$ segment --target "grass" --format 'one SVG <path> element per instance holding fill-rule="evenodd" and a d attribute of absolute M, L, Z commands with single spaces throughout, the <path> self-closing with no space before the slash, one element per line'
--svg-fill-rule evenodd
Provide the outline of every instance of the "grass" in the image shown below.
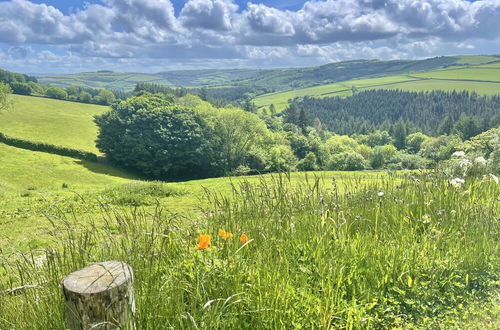
<path fill-rule="evenodd" d="M 465 90 L 477 92 L 482 95 L 496 95 L 500 94 L 500 84 L 495 84 L 483 82 L 467 81 L 449 81 L 428 79 L 430 80 L 419 80 L 402 83 L 372 87 L 378 89 L 397 89 L 405 91 L 417 92 L 421 92 L 437 90 L 450 91 L 463 91 Z"/>
<path fill-rule="evenodd" d="M 109 109 L 104 106 L 92 105 L 30 96 L 12 95 L 11 98 L 13 103 L 10 109 L 0 113 L 0 132 L 12 137 L 33 141 L 40 142 L 93 152 L 100 154 L 95 145 L 95 140 L 97 136 L 97 127 L 93 122 L 93 116 L 104 112 Z"/>
<path fill-rule="evenodd" d="M 201 214 L 186 217 L 169 211 L 168 207 L 119 209 L 103 204 L 98 217 L 88 217 L 86 223 L 71 225 L 63 211 L 54 213 L 53 222 L 62 224 L 53 234 L 59 245 L 43 253 L 4 261 L 0 267 L 1 278 L 0 291 L 19 285 L 36 284 L 42 288 L 25 291 L 16 296 L 4 296 L 0 308 L 0 322 L 7 328 L 64 329 L 64 312 L 60 284 L 64 276 L 92 262 L 117 259 L 129 263 L 134 269 L 138 328 L 228 328 L 251 329 L 300 328 L 472 328 L 499 328 L 496 292 L 499 288 L 500 256 L 498 213 L 499 205 L 495 201 L 499 187 L 491 182 L 469 181 L 465 188 L 454 189 L 441 176 L 427 173 L 423 175 L 390 175 L 374 180 L 363 180 L 353 175 L 336 180 L 315 179 L 312 175 L 297 182 L 284 174 L 247 181 L 241 179 L 229 188 L 229 195 L 212 188 L 207 192 Z M 211 234 L 212 244 L 206 251 L 195 248 L 199 234 Z M 227 240 L 216 236 L 220 228 L 234 234 L 235 238 Z M 250 240 L 244 247 L 237 238 L 244 232 Z"/>

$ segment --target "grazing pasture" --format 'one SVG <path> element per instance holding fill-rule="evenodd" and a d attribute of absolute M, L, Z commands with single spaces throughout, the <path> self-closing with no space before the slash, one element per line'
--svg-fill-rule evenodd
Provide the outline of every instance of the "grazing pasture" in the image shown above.
<path fill-rule="evenodd" d="M 0 113 L 0 132 L 12 137 L 36 142 L 40 142 L 87 151 L 99 154 L 99 152 L 95 146 L 95 140 L 97 136 L 97 128 L 93 121 L 93 116 L 100 114 L 108 110 L 109 107 L 28 96 L 12 95 L 12 105 L 10 109 Z"/>

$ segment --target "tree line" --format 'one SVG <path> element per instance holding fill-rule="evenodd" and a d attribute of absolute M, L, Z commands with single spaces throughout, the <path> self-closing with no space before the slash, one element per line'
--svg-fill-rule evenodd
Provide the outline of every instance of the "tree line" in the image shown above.
<path fill-rule="evenodd" d="M 318 118 L 311 119 L 310 110 L 301 105 L 293 104 L 283 115 L 264 112 L 255 113 L 233 106 L 217 107 L 195 95 L 153 94 L 145 92 L 111 106 L 111 111 L 96 118 L 99 131 L 97 146 L 114 164 L 136 171 L 149 178 L 157 179 L 214 177 L 218 176 L 301 170 L 423 169 L 433 167 L 451 158 L 455 152 L 466 148 L 475 137 L 465 137 L 458 133 L 442 134 L 435 132 L 428 134 L 417 130 L 416 124 L 394 116 L 395 122 L 390 122 L 389 129 L 384 129 L 376 123 L 370 123 L 374 129 L 355 131 L 350 135 L 333 132 Z M 485 146 L 499 134 L 498 129 L 494 128 L 480 132 L 481 140 Z M 494 148 L 500 148 L 499 144 L 495 147 L 471 151 L 487 159 Z"/>
<path fill-rule="evenodd" d="M 284 114 L 288 121 L 298 123 L 301 109 L 305 111 L 310 118 L 318 118 L 330 130 L 338 134 L 365 134 L 378 130 L 394 131 L 404 125 L 404 130 L 411 132 L 419 131 L 432 136 L 443 134 L 459 134 L 464 140 L 490 128 L 497 127 L 500 123 L 500 95 L 492 96 L 480 96 L 473 92 L 446 92 L 442 91 L 420 92 L 409 92 L 397 90 L 369 90 L 356 93 L 351 97 L 311 98 L 296 99 Z"/>
<path fill-rule="evenodd" d="M 106 89 L 91 88 L 87 87 L 71 86 L 66 88 L 48 85 L 39 83 L 36 77 L 7 71 L 5 70 L 0 70 L 0 82 L 8 85 L 14 94 L 25 95 L 41 96 L 49 98 L 92 104 L 109 105 L 116 101 L 116 100 L 129 98 L 130 94 L 120 91 L 114 91 Z"/>

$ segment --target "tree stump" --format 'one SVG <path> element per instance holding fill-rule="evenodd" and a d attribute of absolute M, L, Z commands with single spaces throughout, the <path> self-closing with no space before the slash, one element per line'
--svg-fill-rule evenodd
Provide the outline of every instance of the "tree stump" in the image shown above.
<path fill-rule="evenodd" d="M 133 285 L 133 272 L 131 267 L 124 263 L 116 261 L 108 261 L 94 264 L 70 274 L 63 281 L 63 291 L 66 303 L 66 316 L 69 330 L 91 329 L 135 329 L 134 315 L 135 311 L 135 305 Z"/>

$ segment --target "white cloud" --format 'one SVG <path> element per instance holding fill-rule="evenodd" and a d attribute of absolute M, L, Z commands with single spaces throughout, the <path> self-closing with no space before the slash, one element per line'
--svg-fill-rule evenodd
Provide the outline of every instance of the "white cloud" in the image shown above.
<path fill-rule="evenodd" d="M 176 18 L 171 0 L 103 0 L 101 4 L 87 4 L 72 14 L 66 15 L 56 8 L 43 4 L 36 4 L 26 0 L 0 1 L 0 46 L 4 49 L 1 53 L 7 64 L 15 62 L 66 59 L 65 55 L 42 53 L 56 47 L 71 54 L 71 60 L 83 57 L 102 64 L 112 58 L 126 59 L 131 63 L 136 59 L 145 63 L 145 59 L 162 59 L 186 63 L 204 59 L 218 59 L 233 63 L 256 63 L 266 58 L 269 65 L 281 65 L 330 61 L 363 57 L 372 58 L 419 57 L 473 51 L 500 53 L 500 0 L 487 0 L 472 2 L 464 0 L 342 0 L 308 1 L 297 11 L 282 10 L 250 2 L 242 9 L 232 0 L 188 0 Z M 37 52 L 9 54 L 9 47 L 39 45 L 36 49 L 47 48 Z"/>

